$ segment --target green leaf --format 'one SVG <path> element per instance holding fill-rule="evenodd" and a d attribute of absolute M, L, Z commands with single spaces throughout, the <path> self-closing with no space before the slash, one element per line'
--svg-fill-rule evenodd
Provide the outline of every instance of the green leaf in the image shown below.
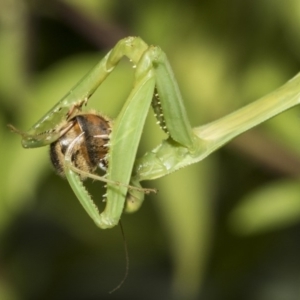
<path fill-rule="evenodd" d="M 296 223 L 300 220 L 300 181 L 283 180 L 265 186 L 246 196 L 231 213 L 228 220 L 230 226 L 236 233 L 244 235 L 255 234 L 268 231 L 276 230 L 290 226 Z"/>

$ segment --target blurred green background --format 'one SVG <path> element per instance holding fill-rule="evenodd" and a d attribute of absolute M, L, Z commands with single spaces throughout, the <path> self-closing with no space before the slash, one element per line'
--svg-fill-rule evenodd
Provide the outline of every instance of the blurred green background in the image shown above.
<path fill-rule="evenodd" d="M 81 207 L 66 181 L 57 176 L 50 165 L 47 148 L 25 150 L 20 146 L 20 137 L 8 131 L 6 124 L 11 123 L 21 129 L 27 129 L 58 101 L 120 38 L 130 35 L 140 35 L 147 43 L 160 45 L 167 54 L 179 84 L 193 127 L 214 120 L 270 92 L 295 75 L 300 70 L 300 0 L 273 1 L 267 0 L 202 0 L 151 0 L 60 0 L 42 1 L 0 0 L 0 247 L 0 300 L 17 300 L 62 299 L 67 300 L 128 299 L 291 300 L 300 298 L 300 181 L 300 163 L 299 108 L 295 108 L 242 135 L 204 161 L 162 179 L 144 183 L 149 187 L 158 188 L 160 194 L 148 196 L 141 210 L 134 215 L 124 215 L 122 219 L 129 251 L 130 266 L 129 275 L 124 285 L 112 295 L 107 293 L 122 280 L 126 264 L 122 236 L 118 227 L 110 230 L 99 230 Z M 132 69 L 125 59 L 90 101 L 89 107 L 97 109 L 112 117 L 116 116 L 131 88 Z M 140 149 L 140 155 L 155 146 L 163 137 L 150 112 Z M 99 206 L 104 192 L 101 182 L 88 182 L 87 186 Z"/>

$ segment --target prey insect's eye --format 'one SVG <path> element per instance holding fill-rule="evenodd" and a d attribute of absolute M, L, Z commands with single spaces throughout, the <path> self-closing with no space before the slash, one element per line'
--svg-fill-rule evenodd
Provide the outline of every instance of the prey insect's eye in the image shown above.
<path fill-rule="evenodd" d="M 109 119 L 98 114 L 92 113 L 85 113 L 77 115 L 68 121 L 68 122 L 61 130 L 63 133 L 59 139 L 50 145 L 50 155 L 51 161 L 58 174 L 63 176 L 65 171 L 64 168 L 64 157 L 67 150 L 71 150 L 72 154 L 72 162 L 74 166 L 86 173 L 92 173 L 99 167 L 105 171 L 107 168 L 108 163 L 106 158 L 108 151 L 107 145 L 109 140 L 109 136 L 111 132 L 111 123 Z M 77 138 L 78 141 L 74 144 L 73 141 Z M 64 133 L 66 127 L 70 128 Z M 81 134 L 82 138 L 78 138 Z M 68 148 L 72 146 L 72 150 Z"/>

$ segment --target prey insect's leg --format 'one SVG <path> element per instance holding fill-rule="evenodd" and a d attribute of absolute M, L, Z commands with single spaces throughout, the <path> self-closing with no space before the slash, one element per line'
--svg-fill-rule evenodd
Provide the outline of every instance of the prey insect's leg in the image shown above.
<path fill-rule="evenodd" d="M 78 174 L 84 176 L 82 177 L 88 178 L 99 181 L 112 184 L 118 186 L 122 186 L 126 187 L 131 190 L 135 190 L 139 192 L 141 192 L 145 194 L 148 194 L 152 192 L 154 193 L 158 193 L 156 189 L 148 188 L 144 188 L 137 186 L 124 184 L 124 183 L 111 180 L 107 179 L 105 176 L 101 176 L 91 173 L 81 170 L 72 164 L 70 165 L 68 165 L 68 167 Z"/>

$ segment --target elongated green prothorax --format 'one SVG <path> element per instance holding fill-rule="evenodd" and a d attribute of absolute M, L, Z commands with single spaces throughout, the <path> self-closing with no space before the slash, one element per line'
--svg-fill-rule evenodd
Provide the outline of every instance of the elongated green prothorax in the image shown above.
<path fill-rule="evenodd" d="M 271 94 L 237 111 L 214 122 L 195 128 L 191 128 L 178 86 L 166 55 L 159 47 L 149 46 L 138 37 L 128 37 L 119 41 L 116 45 L 94 68 L 27 132 L 22 132 L 10 126 L 12 130 L 22 136 L 22 145 L 26 148 L 40 147 L 51 144 L 52 161 L 60 173 L 65 175 L 77 197 L 89 215 L 100 228 L 110 228 L 118 224 L 123 210 L 136 211 L 140 206 L 146 193 L 154 190 L 141 188 L 140 181 L 155 179 L 169 174 L 181 168 L 200 161 L 236 136 L 299 103 L 300 77 L 296 77 Z M 110 120 L 94 112 L 84 113 L 82 109 L 94 92 L 113 70 L 123 56 L 127 56 L 136 69 L 132 89 L 121 111 L 112 125 Z M 162 129 L 168 134 L 168 138 L 155 148 L 136 161 L 136 154 L 147 114 L 151 104 Z M 107 182 L 106 205 L 104 211 L 100 213 L 81 181 L 87 177 Z M 102 177 L 94 173 L 98 166 L 107 173 Z M 88 127 L 100 125 L 99 129 Z"/>

